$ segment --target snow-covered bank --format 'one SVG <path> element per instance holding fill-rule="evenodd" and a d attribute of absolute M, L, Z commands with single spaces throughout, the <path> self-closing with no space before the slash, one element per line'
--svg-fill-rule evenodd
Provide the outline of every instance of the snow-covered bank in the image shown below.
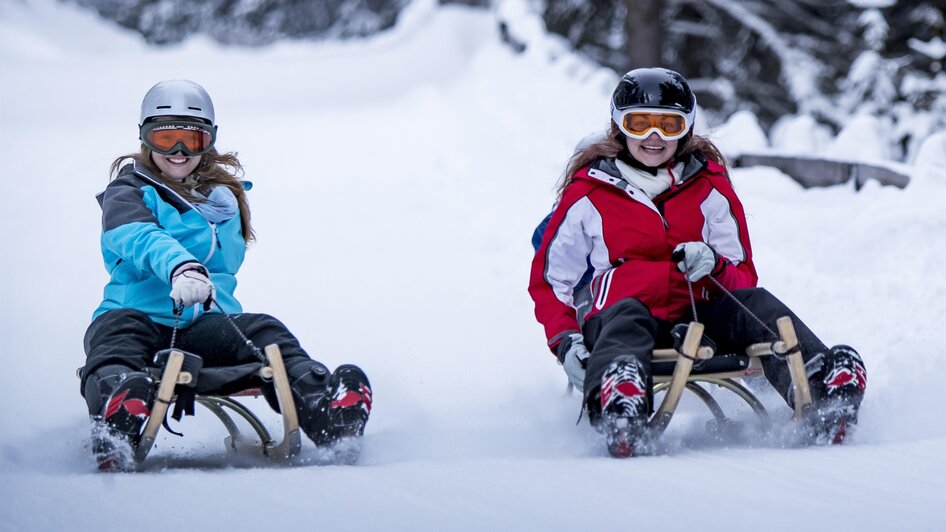
<path fill-rule="evenodd" d="M 614 77 L 572 56 L 516 55 L 501 45 L 490 13 L 457 7 L 439 10 L 420 4 L 392 33 L 363 42 L 279 45 L 261 49 L 224 49 L 200 40 L 159 52 L 70 8 L 44 1 L 2 3 L 0 100 L 14 104 L 0 106 L 0 221 L 3 255 L 0 318 L 6 364 L 0 378 L 0 530 L 118 530 L 114 507 L 140 507 L 142 494 L 156 493 L 167 503 L 162 519 L 135 523 L 136 530 L 193 527 L 238 530 L 278 524 L 343 530 L 484 529 L 560 530 L 619 525 L 789 530 L 798 518 L 820 530 L 936 530 L 946 526 L 941 509 L 946 481 L 946 416 L 937 406 L 946 362 L 935 342 L 946 309 L 944 181 L 924 180 L 903 190 L 870 185 L 857 193 L 847 187 L 806 191 L 773 170 L 751 169 L 734 171 L 733 180 L 745 204 L 762 283 L 796 310 L 828 343 L 851 343 L 862 351 L 871 376 L 859 433 L 841 449 L 699 448 L 621 462 L 609 459 L 586 426 L 576 427 L 577 399 L 564 397 L 564 376 L 548 354 L 526 290 L 532 229 L 552 205 L 554 183 L 576 141 L 608 123 L 607 99 Z M 106 279 L 98 249 L 99 212 L 93 196 L 105 186 L 110 160 L 137 148 L 135 125 L 140 98 L 155 81 L 174 77 L 192 78 L 206 86 L 216 100 L 221 148 L 238 151 L 255 186 L 250 197 L 260 242 L 250 249 L 237 292 L 247 310 L 270 312 L 286 322 L 313 354 L 332 366 L 351 360 L 367 368 L 377 397 L 362 462 L 356 467 L 252 468 L 221 467 L 223 429 L 205 412 L 184 420 L 185 439 L 163 435 L 153 455 L 156 466 L 141 475 L 97 476 L 81 443 L 86 436 L 85 407 L 72 371 L 83 362 L 82 337 Z M 682 411 L 699 424 L 706 412 L 688 402 Z M 671 444 L 685 437 L 684 418 L 667 435 Z M 251 515 L 237 493 L 260 505 Z M 183 491 L 189 504 L 177 504 L 173 496 Z"/>

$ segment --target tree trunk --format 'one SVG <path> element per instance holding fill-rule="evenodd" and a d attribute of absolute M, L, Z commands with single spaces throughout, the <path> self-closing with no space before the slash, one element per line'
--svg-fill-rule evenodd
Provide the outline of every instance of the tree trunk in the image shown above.
<path fill-rule="evenodd" d="M 663 31 L 660 14 L 663 2 L 659 0 L 625 0 L 627 11 L 625 20 L 626 36 L 625 50 L 630 69 L 648 67 L 662 66 L 661 52 L 663 37 Z"/>

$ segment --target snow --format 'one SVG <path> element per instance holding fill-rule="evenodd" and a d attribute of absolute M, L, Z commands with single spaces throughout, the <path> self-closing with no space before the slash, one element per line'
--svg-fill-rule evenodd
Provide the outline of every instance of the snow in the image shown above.
<path fill-rule="evenodd" d="M 918 39 L 912 38 L 908 40 L 908 45 L 913 49 L 925 55 L 934 60 L 942 60 L 946 55 L 946 43 L 938 35 L 929 41 L 922 41 Z"/>
<path fill-rule="evenodd" d="M 938 132 L 927 137 L 921 146 L 917 154 L 915 164 L 923 172 L 917 172 L 915 179 L 924 182 L 927 180 L 936 182 L 942 185 L 946 185 L 946 132 Z"/>
<path fill-rule="evenodd" d="M 729 118 L 726 123 L 706 134 L 727 156 L 734 157 L 746 152 L 752 152 L 756 153 L 768 150 L 768 140 L 755 115 L 748 111 L 738 111 Z"/>
<path fill-rule="evenodd" d="M 885 131 L 889 131 L 891 128 L 884 119 L 863 113 L 854 116 L 842 129 L 834 140 L 829 144 L 825 154 L 828 158 L 847 160 L 860 160 L 876 162 L 880 160 L 890 160 L 887 140 L 884 135 Z"/>
<path fill-rule="evenodd" d="M 849 3 L 857 7 L 864 9 L 877 8 L 877 9 L 890 7 L 896 4 L 897 0 L 848 0 Z"/>
<path fill-rule="evenodd" d="M 804 114 L 802 115 L 791 115 L 780 118 L 773 126 L 771 133 L 771 143 L 773 148 L 782 153 L 809 156 L 822 155 L 833 136 L 829 128 L 818 123 L 811 115 Z"/>
<path fill-rule="evenodd" d="M 699 439 L 707 411 L 685 398 L 656 456 L 614 461 L 585 422 L 576 426 L 578 399 L 564 394 L 565 376 L 549 355 L 526 292 L 532 229 L 552 205 L 554 184 L 578 140 L 608 125 L 608 97 L 616 77 L 534 33 L 534 19 L 510 6 L 500 11 L 530 38 L 530 50 L 519 56 L 500 44 L 494 12 L 416 2 L 392 32 L 362 41 L 275 45 L 259 49 L 223 48 L 202 39 L 164 50 L 148 49 L 140 40 L 67 4 L 38 0 L 0 3 L 0 154 L 2 259 L 0 322 L 5 363 L 0 386 L 0 530 L 256 530 L 266 527 L 342 530 L 592 530 L 634 527 L 715 530 L 943 530 L 946 526 L 946 415 L 939 406 L 946 359 L 935 340 L 946 310 L 943 137 L 931 137 L 911 169 L 920 178 L 904 190 L 870 183 L 857 193 L 850 186 L 805 190 L 774 169 L 736 169 L 732 177 L 747 211 L 761 283 L 793 308 L 828 343 L 853 343 L 863 354 L 871 378 L 858 432 L 841 448 L 785 448 L 769 443 L 719 445 Z M 375 403 L 362 457 L 356 466 L 311 465 L 290 468 L 230 463 L 223 449 L 224 428 L 204 410 L 182 422 L 183 440 L 162 432 L 143 473 L 99 475 L 84 447 L 89 424 L 73 370 L 83 363 L 82 337 L 106 279 L 98 248 L 100 213 L 93 196 L 107 184 L 107 167 L 115 156 L 137 150 L 135 125 L 141 96 L 156 80 L 194 78 L 214 96 L 220 126 L 219 147 L 238 151 L 255 186 L 250 195 L 259 242 L 249 250 L 237 293 L 247 310 L 272 313 L 285 322 L 314 356 L 332 366 L 351 361 L 364 367 L 373 381 Z M 784 421 L 789 411 L 770 393 L 762 395 L 773 416 Z M 249 404 L 277 431 L 278 420 L 259 399 Z M 777 141 L 789 151 L 803 141 L 797 127 Z M 302 458 L 315 460 L 315 448 L 306 440 Z M 734 134 L 730 152 L 748 148 Z M 729 396 L 713 392 L 726 407 L 736 405 Z M 851 157 L 877 157 L 866 146 Z M 854 135 L 839 143 L 870 142 Z"/>

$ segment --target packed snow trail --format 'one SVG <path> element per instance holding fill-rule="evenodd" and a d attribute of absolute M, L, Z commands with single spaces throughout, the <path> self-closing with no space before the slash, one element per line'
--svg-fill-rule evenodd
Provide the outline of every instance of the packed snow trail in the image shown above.
<path fill-rule="evenodd" d="M 240 530 L 270 525 L 352 530 L 479 529 L 552 530 L 634 526 L 699 526 L 707 530 L 797 529 L 798 519 L 819 530 L 936 530 L 946 527 L 941 509 L 946 488 L 946 415 L 938 407 L 946 361 L 935 343 L 946 308 L 946 284 L 940 270 L 946 247 L 945 180 L 919 180 L 904 191 L 870 184 L 856 194 L 849 186 L 807 191 L 773 170 L 734 170 L 732 178 L 746 208 L 761 283 L 790 305 L 827 343 L 852 343 L 863 353 L 870 377 L 858 431 L 845 447 L 793 449 L 767 445 L 715 445 L 699 438 L 708 413 L 687 400 L 664 438 L 668 452 L 624 461 L 610 459 L 593 430 L 576 424 L 578 400 L 564 394 L 565 376 L 547 351 L 526 290 L 533 228 L 552 206 L 555 182 L 578 139 L 608 124 L 608 96 L 617 78 L 544 40 L 518 56 L 500 43 L 492 13 L 455 6 L 439 9 L 419 1 L 392 32 L 362 42 L 281 44 L 259 49 L 222 48 L 200 38 L 166 50 L 148 49 L 132 36 L 70 5 L 44 1 L 0 4 L 0 61 L 4 66 L 0 113 L 0 218 L 4 250 L 0 318 L 6 365 L 0 376 L 0 530 L 118 530 L 114 508 L 141 508 L 143 493 L 163 500 L 160 520 L 136 519 L 136 530 L 164 530 L 169 526 Z M 332 366 L 351 360 L 367 369 L 376 397 L 360 465 L 277 468 L 229 462 L 223 449 L 223 427 L 205 411 L 181 423 L 184 439 L 162 434 L 143 474 L 97 475 L 87 449 L 88 425 L 74 370 L 83 363 L 82 338 L 106 279 L 98 248 L 100 214 L 93 195 L 104 188 L 112 158 L 137 150 L 136 123 L 140 95 L 158 79 L 196 79 L 216 96 L 220 148 L 238 151 L 254 186 L 250 196 L 259 242 L 250 248 L 237 293 L 247 310 L 274 313 L 294 331 L 313 356 Z M 172 493 L 195 493 L 200 504 L 176 504 Z M 776 397 L 765 396 L 773 415 L 789 415 Z M 270 423 L 279 421 L 259 399 L 256 411 Z M 319 463 L 310 444 L 303 455 Z"/>

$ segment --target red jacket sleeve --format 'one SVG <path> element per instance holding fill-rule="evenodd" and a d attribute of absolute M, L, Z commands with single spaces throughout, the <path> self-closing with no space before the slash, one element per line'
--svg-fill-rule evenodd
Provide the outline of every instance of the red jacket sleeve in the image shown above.
<path fill-rule="evenodd" d="M 588 268 L 588 257 L 592 250 L 592 239 L 583 229 L 583 220 L 598 214 L 586 195 L 573 185 L 566 190 L 561 200 L 554 210 L 542 237 L 541 243 L 532 262 L 529 287 L 529 292 L 535 304 L 535 316 L 544 327 L 550 348 L 554 351 L 558 343 L 567 333 L 580 331 L 573 300 L 574 288 Z"/>
<path fill-rule="evenodd" d="M 701 207 L 704 211 L 706 239 L 707 243 L 716 251 L 719 261 L 713 275 L 718 282 L 728 290 L 734 290 L 757 287 L 758 277 L 753 262 L 751 244 L 744 209 L 726 175 L 721 173 L 714 173 L 710 177 L 714 190 Z M 712 291 L 715 285 L 707 280 L 703 280 L 704 287 Z"/>

